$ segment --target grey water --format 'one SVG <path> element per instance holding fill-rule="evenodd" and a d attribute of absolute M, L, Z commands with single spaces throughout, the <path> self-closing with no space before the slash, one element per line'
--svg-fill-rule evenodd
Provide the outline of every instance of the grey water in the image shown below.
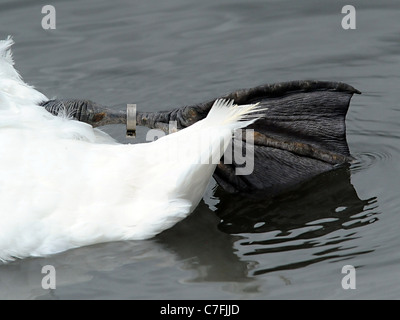
<path fill-rule="evenodd" d="M 226 195 L 212 182 L 198 208 L 184 221 L 151 240 L 109 243 L 79 248 L 48 257 L 19 260 L 0 266 L 0 299 L 398 299 L 400 295 L 400 194 L 400 2 L 363 0 L 340 1 L 294 0 L 233 0 L 104 1 L 77 0 L 61 1 L 0 0 L 0 37 L 13 36 L 16 67 L 26 81 L 51 98 L 86 98 L 120 110 L 128 103 L 137 103 L 139 110 L 158 111 L 207 101 L 240 88 L 249 88 L 260 84 L 303 79 L 343 81 L 360 90 L 362 94 L 353 97 L 346 121 L 349 146 L 356 162 L 347 169 L 339 169 L 308 182 L 291 192 L 272 200 L 253 202 L 238 196 Z M 342 29 L 342 7 L 349 4 L 356 8 L 356 29 Z M 56 10 L 56 29 L 43 29 L 41 24 L 43 17 L 42 6 L 52 4 Z M 56 271 L 56 290 L 42 289 L 44 265 L 53 265 Z M 354 266 L 356 288 L 344 290 L 341 283 L 346 275 L 341 269 L 346 265 Z M 116 125 L 102 128 L 123 144 L 133 141 L 125 139 L 125 126 Z M 146 130 L 140 127 L 136 141 L 143 142 Z"/>

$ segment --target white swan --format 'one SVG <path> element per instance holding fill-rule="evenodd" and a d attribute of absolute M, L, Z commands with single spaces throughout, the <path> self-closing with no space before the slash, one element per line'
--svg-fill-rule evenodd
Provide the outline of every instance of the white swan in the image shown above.
<path fill-rule="evenodd" d="M 105 134 L 87 124 L 69 119 L 65 116 L 53 116 L 37 104 L 48 99 L 32 87 L 24 83 L 14 68 L 10 47 L 14 42 L 9 38 L 0 42 L 0 260 L 4 261 L 32 256 L 44 256 L 80 246 L 109 241 L 149 238 L 170 227 L 191 213 L 200 201 L 216 165 L 214 160 L 227 148 L 225 142 L 231 139 L 233 130 L 245 127 L 256 120 L 252 113 L 261 109 L 256 105 L 234 106 L 232 102 L 216 101 L 207 118 L 185 129 L 151 143 L 131 145 L 117 144 L 110 139 L 106 142 L 104 138 Z"/>

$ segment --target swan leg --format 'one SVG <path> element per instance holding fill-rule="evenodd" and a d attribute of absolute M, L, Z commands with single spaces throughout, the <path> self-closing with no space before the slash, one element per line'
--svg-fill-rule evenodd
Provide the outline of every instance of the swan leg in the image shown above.
<path fill-rule="evenodd" d="M 346 138 L 345 119 L 352 96 L 361 93 L 351 86 L 341 82 L 311 81 L 293 81 L 281 83 L 271 84 L 236 91 L 219 98 L 232 99 L 239 105 L 259 103 L 267 110 L 264 117 L 249 127 L 254 130 L 254 170 L 248 175 L 237 175 L 235 168 L 240 165 L 234 162 L 228 164 L 222 159 L 214 174 L 216 180 L 226 191 L 249 193 L 260 190 L 275 194 L 292 187 L 321 173 L 329 171 L 352 161 Z M 63 108 L 67 108 L 75 119 L 88 123 L 95 127 L 109 124 L 126 123 L 127 115 L 125 111 L 117 111 L 99 105 L 89 100 L 51 100 L 41 104 L 50 112 L 56 114 Z M 169 121 L 176 121 L 178 130 L 187 127 L 205 118 L 210 110 L 215 99 L 205 103 L 183 107 L 163 112 L 138 112 L 136 118 L 137 125 L 160 129 L 167 133 Z M 242 144 L 241 148 L 246 149 L 246 142 L 243 138 Z"/>

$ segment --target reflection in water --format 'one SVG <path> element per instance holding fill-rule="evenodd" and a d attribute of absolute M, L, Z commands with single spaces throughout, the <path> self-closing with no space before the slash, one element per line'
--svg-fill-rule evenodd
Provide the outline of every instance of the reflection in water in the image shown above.
<path fill-rule="evenodd" d="M 184 262 L 184 269 L 196 269 L 197 275 L 189 281 L 248 281 L 247 272 L 249 267 L 247 262 L 243 262 L 239 260 L 237 255 L 233 251 L 233 244 L 242 238 L 220 232 L 217 227 L 219 220 L 213 213 L 208 210 L 205 204 L 201 203 L 194 213 L 186 219 L 172 228 L 165 231 L 157 237 L 157 241 L 167 249 L 177 254 Z"/>
<path fill-rule="evenodd" d="M 219 228 L 226 233 L 265 232 L 279 230 L 282 236 L 286 235 L 291 230 L 315 223 L 319 220 L 327 219 L 327 223 L 321 222 L 324 228 L 311 237 L 329 233 L 336 229 L 347 228 L 345 224 L 353 222 L 359 225 L 370 223 L 370 218 L 366 221 L 361 221 L 360 217 L 352 217 L 356 214 L 364 211 L 364 207 L 376 202 L 376 198 L 365 200 L 360 200 L 350 181 L 350 174 L 348 168 L 342 168 L 323 174 L 292 191 L 273 198 L 257 196 L 257 198 L 225 194 L 219 196 L 223 199 L 218 207 L 217 215 L 222 219 Z"/>
<path fill-rule="evenodd" d="M 241 256 L 252 256 L 262 254 L 270 254 L 280 252 L 289 252 L 294 253 L 298 250 L 309 249 L 311 256 L 300 259 L 293 258 L 293 262 L 282 265 L 278 264 L 267 268 L 258 267 L 254 275 L 278 270 L 295 269 L 314 263 L 329 259 L 339 260 L 351 256 L 372 252 L 373 250 L 356 251 L 358 248 L 350 248 L 351 252 L 343 247 L 344 243 L 358 237 L 355 228 L 370 224 L 378 220 L 376 210 L 376 197 L 361 201 L 350 181 L 350 173 L 348 168 L 340 168 L 334 171 L 323 174 L 304 184 L 295 190 L 273 198 L 259 196 L 258 198 L 223 194 L 219 191 L 221 200 L 216 213 L 222 219 L 218 226 L 221 231 L 231 234 L 240 234 L 245 238 L 239 242 Z"/>

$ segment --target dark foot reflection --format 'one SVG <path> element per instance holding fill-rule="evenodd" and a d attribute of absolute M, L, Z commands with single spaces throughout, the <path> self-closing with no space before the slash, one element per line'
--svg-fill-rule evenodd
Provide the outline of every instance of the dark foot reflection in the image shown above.
<path fill-rule="evenodd" d="M 247 273 L 249 266 L 247 262 L 243 262 L 239 260 L 233 249 L 234 243 L 242 238 L 220 232 L 217 227 L 219 220 L 211 210 L 202 202 L 193 214 L 172 228 L 160 234 L 156 239 L 166 249 L 175 253 L 184 261 L 183 268 L 188 269 L 196 269 L 197 275 L 190 279 L 191 282 L 212 281 L 248 281 Z"/>
<path fill-rule="evenodd" d="M 244 196 L 227 194 L 219 189 L 217 193 L 221 200 L 216 213 L 222 220 L 219 225 L 220 230 L 227 233 L 264 232 L 275 230 L 280 230 L 282 236 L 287 234 L 290 230 L 311 224 L 314 224 L 321 220 L 318 224 L 324 227 L 309 235 L 310 238 L 329 233 L 337 229 L 349 229 L 374 222 L 377 218 L 375 214 L 370 215 L 366 211 L 364 217 L 370 217 L 366 219 L 361 219 L 353 216 L 364 211 L 364 207 L 369 206 L 376 202 L 376 198 L 365 200 L 360 199 L 350 181 L 350 176 L 348 168 L 341 168 L 336 171 L 325 173 L 302 185 L 292 191 L 273 198 L 261 194 L 249 196 Z"/>
<path fill-rule="evenodd" d="M 298 250 L 308 249 L 310 253 L 307 257 L 303 257 L 299 260 L 294 259 L 289 263 L 282 265 L 278 263 L 269 263 L 268 267 L 258 269 L 253 275 L 279 270 L 295 269 L 314 263 L 329 259 L 338 260 L 373 251 L 373 249 L 364 250 L 357 248 L 343 248 L 343 243 L 359 237 L 355 229 L 372 223 L 378 220 L 376 209 L 377 205 L 376 197 L 361 201 L 350 181 L 350 173 L 348 168 L 342 168 L 323 174 L 300 186 L 295 190 L 273 198 L 263 195 L 242 196 L 227 194 L 218 189 L 217 195 L 221 200 L 216 213 L 221 220 L 217 228 L 225 233 L 241 235 L 245 238 L 240 243 L 242 257 L 283 252 L 291 252 L 295 257 Z"/>

